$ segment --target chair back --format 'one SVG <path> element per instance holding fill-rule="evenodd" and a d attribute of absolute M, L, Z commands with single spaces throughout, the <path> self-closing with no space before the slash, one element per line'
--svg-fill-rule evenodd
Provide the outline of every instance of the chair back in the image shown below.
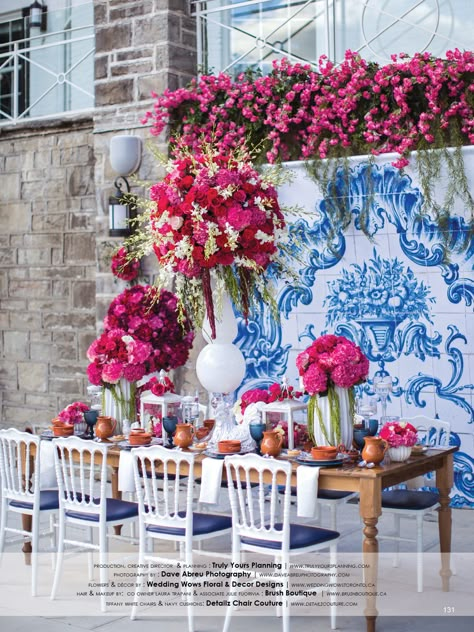
<path fill-rule="evenodd" d="M 268 459 L 254 454 L 227 456 L 225 460 L 234 534 L 241 538 L 247 538 L 270 540 L 281 543 L 282 550 L 289 550 L 289 524 L 291 493 L 291 464 L 287 462 Z M 258 477 L 258 485 L 252 489 L 251 482 L 255 482 Z"/>
<path fill-rule="evenodd" d="M 170 450 L 160 446 L 133 449 L 133 457 L 135 484 L 139 510 L 139 520 L 147 524 L 168 527 L 173 530 L 180 530 L 185 529 L 187 533 L 192 534 L 193 516 L 194 454 Z"/>
<path fill-rule="evenodd" d="M 40 440 L 38 436 L 12 428 L 0 430 L 0 476 L 2 488 L 2 495 L 4 499 L 30 503 L 34 503 L 39 496 L 40 452 L 39 448 Z"/>
<path fill-rule="evenodd" d="M 63 510 L 78 512 L 85 514 L 99 514 L 99 520 L 105 519 L 106 511 L 107 457 L 107 445 L 94 442 L 75 437 L 53 439 L 56 448 L 54 452 L 55 466 L 58 484 L 60 505 Z"/>
<path fill-rule="evenodd" d="M 439 447 L 448 446 L 451 428 L 451 424 L 449 422 L 431 418 L 420 415 L 412 418 L 405 419 L 417 429 L 418 438 L 418 442 L 433 447 Z"/>

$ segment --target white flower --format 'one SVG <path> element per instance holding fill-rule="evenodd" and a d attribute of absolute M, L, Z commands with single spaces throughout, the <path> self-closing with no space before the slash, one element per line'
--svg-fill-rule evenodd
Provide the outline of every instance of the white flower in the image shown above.
<path fill-rule="evenodd" d="M 260 230 L 258 230 L 255 234 L 255 238 L 261 242 L 262 243 L 274 242 L 274 236 L 270 234 L 264 232 Z"/>

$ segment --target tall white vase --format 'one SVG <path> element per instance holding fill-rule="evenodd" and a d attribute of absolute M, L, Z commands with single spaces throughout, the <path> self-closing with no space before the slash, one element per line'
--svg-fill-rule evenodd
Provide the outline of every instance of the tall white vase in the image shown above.
<path fill-rule="evenodd" d="M 236 390 L 240 385 L 245 375 L 246 365 L 244 357 L 241 351 L 233 342 L 237 335 L 237 323 L 229 296 L 223 296 L 222 314 L 216 316 L 216 336 L 213 340 L 210 335 L 210 328 L 207 318 L 203 326 L 203 336 L 209 343 L 201 350 L 196 362 L 196 372 L 201 385 L 209 392 L 228 394 Z"/>
<path fill-rule="evenodd" d="M 328 445 L 336 446 L 342 444 L 350 449 L 352 445 L 353 435 L 353 409 L 351 389 L 334 386 L 332 395 L 316 395 L 314 398 L 314 416 L 313 431 L 315 444 L 323 446 Z"/>

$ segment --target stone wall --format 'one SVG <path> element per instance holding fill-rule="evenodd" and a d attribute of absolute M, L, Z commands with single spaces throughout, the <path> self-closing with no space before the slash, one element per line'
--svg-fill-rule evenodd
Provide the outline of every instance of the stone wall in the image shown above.
<path fill-rule="evenodd" d="M 152 103 L 151 91 L 161 92 L 167 87 L 174 89 L 187 83 L 196 73 L 195 21 L 189 16 L 187 0 L 94 0 L 96 35 L 95 79 L 96 109 L 86 118 L 67 116 L 53 120 L 0 127 L 0 171 L 3 175 L 0 193 L 0 342 L 0 389 L 1 425 L 23 427 L 27 421 L 45 425 L 65 405 L 78 399 L 85 400 L 87 348 L 101 326 L 103 316 L 112 298 L 125 286 L 113 278 L 109 269 L 109 256 L 121 241 L 108 236 L 108 198 L 113 192 L 114 175 L 108 160 L 109 139 L 116 134 L 131 133 L 149 139 L 149 131 L 139 122 Z M 138 175 L 142 179 L 156 179 L 160 174 L 149 152 L 145 150 Z M 155 139 L 155 144 L 165 152 L 167 146 L 165 137 Z"/>
<path fill-rule="evenodd" d="M 85 386 L 86 351 L 95 334 L 95 218 L 96 214 L 92 133 L 92 120 L 88 118 L 55 124 L 3 128 L 0 137 L 1 150 L 0 169 L 2 173 L 0 220 L 2 231 L 0 238 L 0 309 L 1 335 L 0 384 L 2 420 L 5 425 L 23 426 L 25 422 L 46 423 L 65 405 L 82 397 Z"/>

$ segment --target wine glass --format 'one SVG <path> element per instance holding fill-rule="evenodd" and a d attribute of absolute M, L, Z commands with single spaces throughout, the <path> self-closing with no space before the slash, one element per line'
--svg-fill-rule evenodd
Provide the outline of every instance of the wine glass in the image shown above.
<path fill-rule="evenodd" d="M 173 448 L 173 436 L 176 430 L 178 420 L 177 416 L 165 416 L 162 421 L 163 427 L 167 433 L 168 445 L 164 447 Z"/>
<path fill-rule="evenodd" d="M 85 421 L 88 427 L 88 439 L 94 439 L 94 427 L 97 421 L 99 414 L 99 410 L 95 409 L 95 410 L 91 409 L 83 413 Z"/>
<path fill-rule="evenodd" d="M 260 447 L 261 442 L 263 438 L 263 434 L 266 429 L 266 423 L 253 423 L 249 424 L 249 429 L 251 437 L 256 441 L 257 445 L 258 453 L 261 454 Z"/>
<path fill-rule="evenodd" d="M 387 401 L 389 396 L 392 391 L 393 387 L 393 379 L 390 375 L 386 373 L 380 374 L 375 374 L 373 381 L 374 389 L 380 400 L 382 409 L 382 415 L 381 422 L 386 418 L 387 414 Z"/>

